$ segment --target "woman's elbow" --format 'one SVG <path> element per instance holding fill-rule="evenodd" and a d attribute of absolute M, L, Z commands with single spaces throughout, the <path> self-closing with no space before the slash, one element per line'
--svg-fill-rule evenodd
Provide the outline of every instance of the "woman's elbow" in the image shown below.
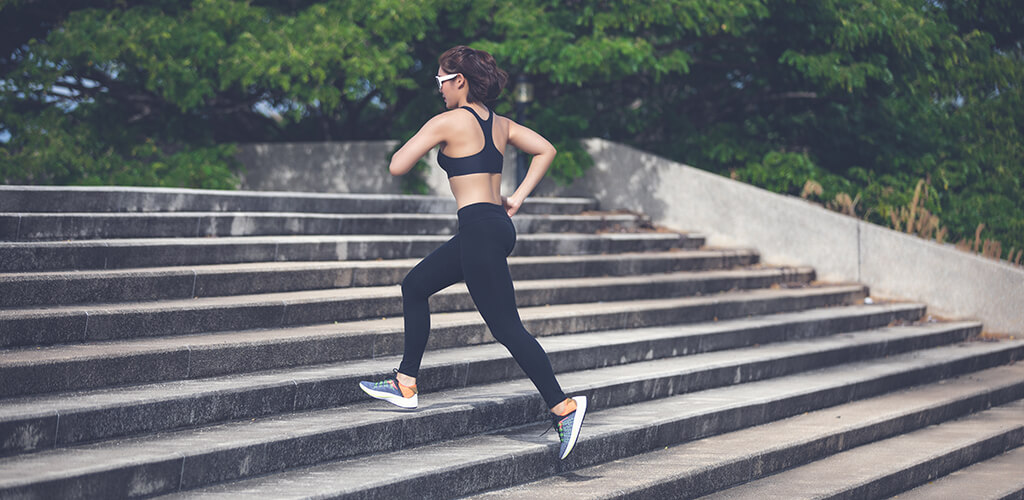
<path fill-rule="evenodd" d="M 389 171 L 392 176 L 400 176 L 405 173 L 399 165 L 398 166 L 393 160 L 389 165 Z"/>

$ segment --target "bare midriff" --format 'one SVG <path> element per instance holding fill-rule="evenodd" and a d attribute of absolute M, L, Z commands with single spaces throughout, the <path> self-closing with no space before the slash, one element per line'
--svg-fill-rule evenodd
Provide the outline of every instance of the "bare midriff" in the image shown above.
<path fill-rule="evenodd" d="M 449 178 L 450 186 L 457 203 L 458 209 L 476 203 L 488 203 L 502 205 L 500 192 L 501 174 L 481 173 L 476 173 Z"/>

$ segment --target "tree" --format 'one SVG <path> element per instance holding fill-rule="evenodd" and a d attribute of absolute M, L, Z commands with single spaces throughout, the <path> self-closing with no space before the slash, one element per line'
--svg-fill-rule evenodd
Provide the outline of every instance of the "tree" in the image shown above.
<path fill-rule="evenodd" d="M 490 51 L 512 75 L 526 74 L 535 82 L 537 101 L 528 120 L 555 141 L 561 152 L 551 174 L 563 180 L 578 176 L 588 162 L 576 139 L 593 135 L 612 139 L 784 193 L 798 194 L 809 180 L 823 186 L 820 201 L 859 200 L 850 212 L 885 225 L 914 202 L 942 221 L 950 239 L 973 237 L 979 224 L 1008 250 L 1024 248 L 1024 163 L 1021 96 L 1024 7 L 1010 0 L 667 0 L 653 3 L 622 0 L 484 0 L 250 1 L 214 0 L 121 2 L 94 0 L 71 7 L 53 0 L 19 1 L 1 7 L 0 126 L 11 138 L 0 146 L 0 177 L 10 181 L 68 183 L 129 183 L 223 187 L 232 185 L 231 144 L 238 142 L 405 138 L 441 108 L 430 84 L 438 53 L 461 43 Z M 498 113 L 512 112 L 511 98 L 497 103 Z"/>
<path fill-rule="evenodd" d="M 131 4 L 111 2 L 73 11 L 60 11 L 38 24 L 54 23 L 45 38 L 7 42 L 9 47 L 20 42 L 2 66 L 3 130 L 12 136 L 0 155 L 0 177 L 30 182 L 147 184 L 228 187 L 233 184 L 230 143 L 247 140 L 321 138 L 366 138 L 385 134 L 391 117 L 374 101 L 400 102 L 399 93 L 415 86 L 404 72 L 414 64 L 408 43 L 423 36 L 430 10 L 411 8 L 400 1 L 307 3 L 271 2 L 264 6 L 228 0 L 198 0 L 190 3 L 151 1 Z M 22 9 L 36 15 L 41 6 L 30 2 L 8 6 L 5 10 Z M 37 35 L 39 30 L 25 30 L 21 36 Z"/>

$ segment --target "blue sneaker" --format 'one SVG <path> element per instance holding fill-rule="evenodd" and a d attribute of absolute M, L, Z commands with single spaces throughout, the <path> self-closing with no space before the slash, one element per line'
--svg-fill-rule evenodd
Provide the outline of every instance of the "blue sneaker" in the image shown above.
<path fill-rule="evenodd" d="M 359 385 L 362 390 L 372 397 L 386 401 L 406 409 L 413 409 L 417 407 L 418 403 L 418 392 L 415 386 L 411 387 L 400 385 L 396 378 L 397 374 L 396 368 L 392 377 L 378 382 L 361 381 Z"/>
<path fill-rule="evenodd" d="M 564 459 L 572 452 L 580 434 L 587 408 L 587 399 L 584 395 L 572 398 L 576 403 L 577 407 L 575 411 L 563 417 L 557 416 L 553 417 L 553 424 L 558 434 L 561 446 L 560 449 L 560 459 Z"/>

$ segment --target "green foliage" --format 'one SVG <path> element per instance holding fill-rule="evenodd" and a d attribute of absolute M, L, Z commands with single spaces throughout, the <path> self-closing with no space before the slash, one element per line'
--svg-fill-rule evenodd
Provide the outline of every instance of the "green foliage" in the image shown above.
<path fill-rule="evenodd" d="M 592 166 L 594 162 L 592 158 L 584 149 L 580 141 L 576 140 L 567 140 L 567 141 L 555 143 L 558 154 L 550 167 L 547 176 L 559 184 L 563 185 L 567 185 L 584 174 L 586 170 Z"/>
<path fill-rule="evenodd" d="M 93 185 L 185 186 L 215 189 L 233 189 L 237 184 L 236 173 L 241 167 L 234 158 L 236 146 L 228 144 L 199 147 L 179 144 L 175 151 L 159 147 L 153 140 L 134 133 L 130 130 L 108 129 L 94 126 L 88 114 L 97 111 L 91 106 L 84 106 L 73 117 L 50 108 L 30 122 L 15 117 L 9 124 L 32 133 L 16 134 L 5 148 L 0 148 L 0 179 L 32 184 Z"/>
<path fill-rule="evenodd" d="M 808 180 L 821 179 L 821 171 L 810 159 L 806 154 L 792 153 L 782 153 L 773 151 L 766 154 L 761 161 L 748 163 L 745 169 L 734 171 L 733 176 L 739 180 L 763 187 L 772 191 L 780 193 L 797 194 Z"/>
<path fill-rule="evenodd" d="M 2 178 L 9 182 L 97 183 L 231 187 L 236 182 L 229 144 L 242 141 L 291 139 L 290 125 L 300 138 L 310 123 L 342 138 L 344 129 L 361 129 L 362 114 L 376 102 L 396 99 L 398 92 L 416 86 L 404 72 L 414 63 L 406 42 L 423 36 L 430 9 L 411 7 L 400 1 L 314 3 L 291 11 L 278 4 L 258 6 L 232 0 L 197 0 L 184 4 L 173 2 L 141 2 L 130 7 L 121 4 L 67 11 L 59 29 L 50 29 L 44 38 L 21 40 L 4 64 L 0 82 L 2 130 L 12 137 L 2 148 Z M 35 7 L 30 3 L 6 5 L 6 11 Z M 257 110 L 258 103 L 280 116 L 272 118 Z"/>
<path fill-rule="evenodd" d="M 707 105 L 688 97 L 661 106 L 665 109 L 690 110 L 693 117 L 680 122 L 681 139 L 673 143 L 658 139 L 647 144 L 642 136 L 633 144 L 782 193 L 797 194 L 807 179 L 824 186 L 822 201 L 829 202 L 841 193 L 858 198 L 857 214 L 879 224 L 892 225 L 893 214 L 911 205 L 917 181 L 925 178 L 930 195 L 920 203 L 946 227 L 950 241 L 972 238 L 979 224 L 985 224 L 984 237 L 1001 241 L 1004 250 L 1024 248 L 1024 189 L 1020 188 L 1024 172 L 1024 107 L 1021 98 L 1024 64 L 1021 48 L 1024 6 L 1001 0 L 995 9 L 968 2 L 884 1 L 765 2 L 772 12 L 766 22 L 729 55 L 743 54 L 729 65 L 743 89 L 729 96 L 721 78 L 707 73 L 697 58 L 687 79 Z"/>
<path fill-rule="evenodd" d="M 295 0 L 83 1 L 9 1 L 0 8 L 0 132 L 0 178 L 13 182 L 230 186 L 235 179 L 229 144 L 241 142 L 388 139 L 408 136 L 441 109 L 432 81 L 438 55 L 456 43 L 489 50 L 512 76 L 528 75 L 537 96 L 524 121 L 550 139 L 560 151 L 549 175 L 562 184 L 582 174 L 591 162 L 576 139 L 597 136 L 621 142 L 780 192 L 798 195 L 809 179 L 824 187 L 818 201 L 857 200 L 856 215 L 885 225 L 912 203 L 920 179 L 929 186 L 917 202 L 947 228 L 949 241 L 971 238 L 982 223 L 985 237 L 1001 241 L 1004 250 L 1024 249 L 1024 130 L 1024 3 L 1013 0 L 667 0 L 656 2 L 567 0 L 445 0 Z M 498 113 L 514 116 L 510 92 L 494 105 Z"/>

